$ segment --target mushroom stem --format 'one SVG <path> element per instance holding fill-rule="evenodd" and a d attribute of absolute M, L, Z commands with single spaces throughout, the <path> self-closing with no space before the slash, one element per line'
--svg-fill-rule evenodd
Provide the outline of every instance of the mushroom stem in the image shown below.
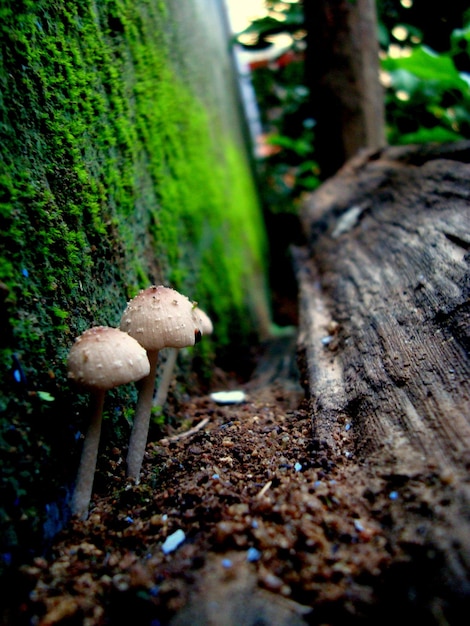
<path fill-rule="evenodd" d="M 100 438 L 105 393 L 105 389 L 97 389 L 92 393 L 91 402 L 91 420 L 84 441 L 82 451 L 71 508 L 73 515 L 77 515 L 81 520 L 86 520 L 88 516 L 88 509 L 91 498 L 92 489 L 96 467 L 98 450 Z"/>
<path fill-rule="evenodd" d="M 150 366 L 150 373 L 141 381 L 136 408 L 133 426 L 130 438 L 127 459 L 127 476 L 135 480 L 136 484 L 139 482 L 141 468 L 145 451 L 147 441 L 156 375 L 157 363 L 159 351 L 148 351 L 147 354 Z"/>
<path fill-rule="evenodd" d="M 166 401 L 170 385 L 178 354 L 178 348 L 169 348 L 167 357 L 157 391 L 153 404 L 156 406 L 163 407 Z"/>

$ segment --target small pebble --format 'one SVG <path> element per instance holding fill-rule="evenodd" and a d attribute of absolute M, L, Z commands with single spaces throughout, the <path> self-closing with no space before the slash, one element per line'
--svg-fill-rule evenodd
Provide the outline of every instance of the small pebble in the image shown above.
<path fill-rule="evenodd" d="M 225 391 L 215 392 L 210 394 L 210 398 L 214 401 L 219 404 L 236 404 L 244 402 L 246 399 L 246 395 L 243 391 L 237 390 L 232 391 Z"/>
<path fill-rule="evenodd" d="M 185 540 L 185 534 L 183 530 L 179 529 L 168 536 L 164 543 L 162 545 L 162 550 L 164 554 L 168 554 L 172 552 L 178 548 L 181 543 Z"/>
<path fill-rule="evenodd" d="M 128 590 L 129 588 L 129 579 L 128 575 L 124 574 L 117 574 L 112 578 L 112 582 L 114 586 L 118 591 L 123 592 Z"/>
<path fill-rule="evenodd" d="M 357 519 L 355 520 L 354 521 L 354 525 L 355 529 L 359 532 L 361 532 L 365 529 L 364 528 L 362 524 L 359 519 L 358 521 Z"/>
<path fill-rule="evenodd" d="M 257 548 L 251 547 L 250 547 L 247 552 L 247 556 L 246 557 L 248 562 L 253 562 L 258 561 L 261 557 L 261 552 L 256 549 Z"/>
<path fill-rule="evenodd" d="M 266 588 L 272 591 L 276 591 L 280 590 L 283 585 L 283 581 L 278 577 L 273 574 L 268 572 L 262 579 L 262 581 Z"/>

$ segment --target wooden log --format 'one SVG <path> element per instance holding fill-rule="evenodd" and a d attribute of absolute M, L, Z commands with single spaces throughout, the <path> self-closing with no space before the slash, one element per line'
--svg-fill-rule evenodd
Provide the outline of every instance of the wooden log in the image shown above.
<path fill-rule="evenodd" d="M 302 381 L 310 400 L 315 448 L 319 462 L 352 464 L 351 481 L 361 472 L 371 480 L 393 478 L 396 484 L 408 484 L 414 499 L 414 510 L 404 501 L 390 520 L 390 545 L 403 542 L 433 548 L 445 563 L 441 573 L 452 593 L 470 599 L 470 360 L 469 356 L 470 314 L 470 141 L 444 146 L 389 148 L 374 154 L 364 153 L 349 162 L 307 200 L 301 217 L 307 244 L 294 252 L 300 295 L 299 349 Z"/>

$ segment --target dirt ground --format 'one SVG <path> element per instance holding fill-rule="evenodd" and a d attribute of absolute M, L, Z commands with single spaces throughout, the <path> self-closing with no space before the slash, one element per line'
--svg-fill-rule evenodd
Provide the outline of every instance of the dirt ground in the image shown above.
<path fill-rule="evenodd" d="M 435 594 L 436 575 L 417 540 L 396 541 L 396 529 L 421 506 L 418 489 L 383 474 L 375 466 L 360 468 L 348 450 L 349 424 L 342 424 L 337 436 L 344 440 L 345 456 L 333 459 L 312 446 L 311 412 L 294 370 L 295 342 L 286 342 L 282 353 L 261 363 L 252 380 L 240 386 L 221 374 L 217 389 L 235 387 L 244 391 L 247 399 L 240 404 L 217 404 L 209 395 L 190 399 L 180 408 L 181 424 L 177 430 L 168 428 L 164 440 L 149 442 L 141 484 L 132 486 L 125 478 L 125 450 L 109 449 L 101 461 L 89 518 L 86 522 L 74 521 L 57 537 L 50 553 L 22 566 L 15 584 L 15 600 L 3 622 L 11 624 L 103 626 L 108 624 L 241 626 L 321 624 L 330 625 L 408 623 L 447 624 L 441 594 Z M 184 541 L 167 549 L 166 539 L 179 537 Z"/>

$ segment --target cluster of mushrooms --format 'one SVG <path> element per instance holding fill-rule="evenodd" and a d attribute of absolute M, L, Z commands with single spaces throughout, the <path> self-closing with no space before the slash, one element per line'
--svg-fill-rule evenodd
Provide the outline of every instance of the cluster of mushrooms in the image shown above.
<path fill-rule="evenodd" d="M 75 383 L 91 392 L 91 418 L 84 442 L 72 502 L 72 514 L 82 519 L 87 518 L 97 460 L 105 392 L 118 385 L 140 381 L 136 410 L 127 454 L 127 476 L 138 483 L 146 446 L 154 393 L 158 355 L 162 348 L 171 349 L 154 404 L 164 405 L 178 349 L 196 344 L 203 334 L 210 334 L 212 330 L 211 320 L 196 304 L 175 290 L 161 285 L 145 289 L 129 302 L 122 316 L 119 328 L 99 326 L 88 329 L 75 340 L 68 357 L 68 375 Z"/>

